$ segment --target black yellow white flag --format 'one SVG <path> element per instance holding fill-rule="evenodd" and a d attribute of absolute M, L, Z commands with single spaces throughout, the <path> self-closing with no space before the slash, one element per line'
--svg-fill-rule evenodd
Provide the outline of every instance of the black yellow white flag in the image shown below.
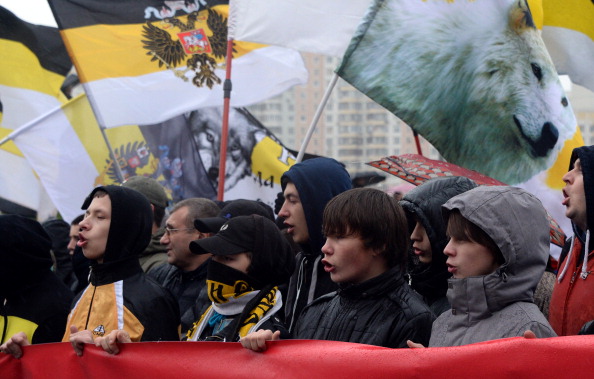
<path fill-rule="evenodd" d="M 145 124 L 162 122 L 185 112 L 208 106 L 221 106 L 223 102 L 224 67 L 227 41 L 228 1 L 162 1 L 112 0 L 51 0 L 50 4 L 85 89 L 101 125 L 107 127 L 131 124 Z M 296 84 L 304 83 L 308 75 L 298 52 L 288 49 L 251 43 L 235 42 L 233 52 L 233 87 L 231 99 L 231 106 L 248 105 L 278 94 Z"/>

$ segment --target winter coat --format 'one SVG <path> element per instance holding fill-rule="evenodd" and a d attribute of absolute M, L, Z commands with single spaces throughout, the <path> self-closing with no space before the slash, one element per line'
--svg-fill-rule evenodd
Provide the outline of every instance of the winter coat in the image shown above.
<path fill-rule="evenodd" d="M 63 341 L 68 341 L 71 325 L 76 325 L 79 330 L 88 329 L 96 336 L 103 336 L 116 329 L 124 329 L 130 334 L 132 341 L 179 341 L 178 327 L 179 323 L 179 306 L 170 292 L 145 275 L 138 260 L 138 256 L 148 245 L 151 233 L 152 213 L 148 200 L 136 190 L 118 186 L 96 187 L 83 205 L 83 209 L 88 208 L 95 192 L 100 189 L 108 193 L 111 201 L 111 221 L 103 263 L 93 262 L 91 268 L 90 283 L 82 293 L 76 298 L 68 320 L 68 325 Z"/>
<path fill-rule="evenodd" d="M 148 276 L 152 278 L 162 286 L 170 291 L 177 300 L 179 305 L 181 318 L 181 334 L 183 335 L 210 305 L 211 301 L 208 297 L 206 286 L 207 260 L 196 269 L 189 272 L 184 272 L 175 266 L 169 264 L 161 265 L 150 272 Z"/>
<path fill-rule="evenodd" d="M 35 344 L 40 343 L 59 342 L 66 326 L 66 322 L 73 294 L 59 278 L 51 271 L 52 261 L 50 252 L 51 246 L 51 240 L 38 222 L 17 215 L 0 215 L 0 292 L 0 343 L 4 343 L 17 332 L 24 332 L 31 343 Z"/>
<path fill-rule="evenodd" d="M 594 247 L 590 230 L 582 231 L 573 223 L 574 236 L 566 241 L 566 245 L 561 256 L 557 279 L 550 302 L 549 321 L 559 335 L 576 335 L 585 323 L 594 319 L 594 304 L 591 300 L 594 295 L 594 275 L 590 274 L 594 271 Z M 574 149 L 570 163 L 570 171 L 573 167 L 575 160 L 580 159 L 583 176 L 586 202 L 587 222 L 588 228 L 594 224 L 594 146 L 586 146 Z M 586 255 L 586 265 L 582 266 Z"/>
<path fill-rule="evenodd" d="M 539 337 L 550 337 L 556 335 L 543 315 L 533 301 L 534 292 L 545 270 L 549 253 L 549 228 L 546 212 L 537 198 L 521 189 L 512 187 L 482 186 L 466 192 L 449 200 L 443 207 L 446 214 L 453 209 L 459 210 L 462 216 L 483 230 L 496 243 L 504 258 L 504 263 L 492 273 L 487 275 L 463 278 L 450 278 L 447 296 L 452 307 L 451 311 L 445 311 L 433 324 L 429 346 L 455 346 L 508 337 L 521 336 L 527 330 L 531 330 Z"/>
<path fill-rule="evenodd" d="M 336 290 L 338 286 L 330 280 L 329 274 L 323 270 L 321 249 L 325 242 L 325 238 L 322 234 L 322 217 L 324 208 L 329 200 L 352 187 L 350 176 L 343 166 L 334 159 L 326 158 L 315 158 L 306 160 L 291 167 L 281 178 L 282 187 L 284 192 L 287 182 L 293 183 L 298 191 L 306 219 L 310 242 L 305 245 L 300 245 L 302 251 L 296 255 L 296 269 L 290 280 L 285 307 L 285 324 L 292 330 L 301 311 L 305 306 L 318 297 Z"/>
<path fill-rule="evenodd" d="M 446 297 L 448 286 L 447 281 L 451 275 L 448 271 L 445 262 L 447 258 L 443 252 L 448 240 L 446 233 L 446 224 L 441 213 L 441 206 L 452 197 L 476 187 L 474 181 L 464 177 L 449 177 L 432 179 L 408 192 L 399 203 L 403 208 L 407 217 L 411 234 L 418 220 L 424 228 L 431 244 L 432 258 L 430 264 L 422 264 L 411 250 L 408 256 L 408 273 L 411 287 L 420 294 L 436 316 L 451 308 Z"/>
<path fill-rule="evenodd" d="M 434 316 L 422 299 L 407 284 L 399 268 L 393 268 L 380 275 L 359 284 L 347 286 L 317 299 L 304 309 L 297 323 L 294 338 L 353 342 L 395 348 L 407 346 L 406 341 L 410 339 L 427 345 Z"/>

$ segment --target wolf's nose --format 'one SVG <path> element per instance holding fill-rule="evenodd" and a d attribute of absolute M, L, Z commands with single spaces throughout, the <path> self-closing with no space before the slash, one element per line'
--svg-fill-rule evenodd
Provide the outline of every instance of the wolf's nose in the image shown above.
<path fill-rule="evenodd" d="M 551 123 L 547 121 L 543 126 L 540 138 L 535 142 L 533 146 L 535 154 L 539 157 L 543 157 L 547 155 L 550 150 L 554 147 L 557 142 L 559 137 L 559 133 L 557 128 Z"/>

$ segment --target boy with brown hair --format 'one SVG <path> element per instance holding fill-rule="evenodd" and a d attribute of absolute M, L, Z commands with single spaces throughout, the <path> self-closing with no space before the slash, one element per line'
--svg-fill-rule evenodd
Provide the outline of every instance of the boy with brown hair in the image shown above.
<path fill-rule="evenodd" d="M 376 189 L 360 188 L 344 192 L 328 202 L 323 215 L 323 230 L 327 239 L 322 249 L 324 256 L 322 262 L 325 270 L 339 287 L 337 291 L 318 298 L 305 308 L 297 322 L 294 338 L 327 340 L 362 343 L 387 347 L 406 347 L 406 341 L 412 337 L 428 342 L 433 318 L 432 313 L 419 296 L 407 284 L 403 273 L 407 250 L 407 222 L 402 209 L 393 197 Z M 260 330 L 241 339 L 243 347 L 256 351 L 266 350 L 265 340 L 279 339 L 279 334 L 266 330 Z"/>

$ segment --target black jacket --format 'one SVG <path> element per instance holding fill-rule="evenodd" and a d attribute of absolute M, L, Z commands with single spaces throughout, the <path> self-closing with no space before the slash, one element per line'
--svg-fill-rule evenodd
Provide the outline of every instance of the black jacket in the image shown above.
<path fill-rule="evenodd" d="M 283 174 L 281 180 L 283 192 L 288 182 L 293 183 L 299 194 L 307 224 L 310 242 L 306 245 L 300 245 L 301 251 L 296 258 L 296 269 L 290 280 L 285 307 L 285 325 L 293 332 L 296 320 L 304 307 L 316 298 L 323 295 L 336 290 L 338 286 L 330 280 L 329 274 L 325 272 L 320 261 L 322 257 L 321 249 L 325 242 L 325 238 L 322 233 L 322 215 L 327 202 L 335 196 L 351 188 L 352 184 L 349 174 L 341 164 L 334 159 L 326 158 L 314 158 L 296 164 Z"/>
<path fill-rule="evenodd" d="M 103 263 L 93 262 L 91 268 L 90 283 L 84 291 L 76 297 L 69 321 L 69 325 L 76 325 L 79 330 L 89 329 L 97 336 L 107 335 L 111 330 L 124 329 L 129 332 L 133 341 L 174 341 L 179 340 L 178 328 L 179 324 L 179 308 L 175 299 L 170 292 L 145 275 L 139 263 L 138 256 L 147 246 L 151 237 L 152 212 L 148 200 L 136 190 L 118 186 L 96 187 L 83 205 L 83 210 L 89 207 L 93 194 L 99 189 L 106 191 L 111 201 L 111 221 Z M 63 341 L 68 341 L 69 327 L 64 336 Z"/>
<path fill-rule="evenodd" d="M 51 270 L 52 262 L 50 253 L 51 241 L 49 237 L 37 221 L 14 215 L 1 215 L 0 220 L 0 286 L 0 344 L 4 342 L 18 332 L 24 332 L 32 343 L 59 342 L 65 329 L 68 312 L 73 294 Z"/>
<path fill-rule="evenodd" d="M 208 297 L 206 285 L 206 278 L 208 259 L 194 271 L 184 272 L 175 266 L 169 264 L 165 264 L 157 267 L 148 273 L 148 276 L 152 278 L 165 288 L 169 290 L 178 301 L 181 318 L 181 332 L 183 336 L 196 320 L 201 316 L 211 303 L 211 301 Z"/>
<path fill-rule="evenodd" d="M 429 341 L 434 316 L 424 302 L 408 285 L 399 269 L 394 268 L 361 284 L 348 286 L 318 299 L 305 308 L 298 321 L 294 337 L 300 339 L 311 339 L 326 340 L 361 343 L 394 348 L 406 347 L 406 341 L 410 340 L 427 345 Z"/>
<path fill-rule="evenodd" d="M 408 255 L 408 273 L 411 287 L 423 296 L 424 301 L 428 304 L 436 316 L 451 308 L 446 297 L 448 286 L 447 281 L 451 276 L 445 263 L 447 259 L 443 251 L 448 242 L 446 234 L 446 224 L 442 215 L 441 207 L 446 201 L 455 196 L 476 187 L 476 182 L 464 177 L 449 177 L 432 179 L 409 191 L 399 203 L 403 208 L 407 217 L 411 234 L 418 220 L 423 226 L 431 243 L 432 261 L 428 264 L 421 263 L 411 250 Z"/>

